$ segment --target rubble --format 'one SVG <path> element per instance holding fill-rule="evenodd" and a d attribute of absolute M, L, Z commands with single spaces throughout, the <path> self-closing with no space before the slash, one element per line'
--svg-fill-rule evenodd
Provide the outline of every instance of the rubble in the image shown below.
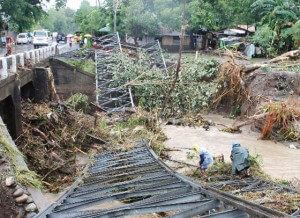
<path fill-rule="evenodd" d="M 15 141 L 19 148 L 29 161 L 28 164 L 30 169 L 36 172 L 43 184 L 53 192 L 61 190 L 64 186 L 72 183 L 76 174 L 81 172 L 81 168 L 76 165 L 76 154 L 79 153 L 87 154 L 89 149 L 90 139 L 87 135 L 89 134 L 96 137 L 107 139 L 108 134 L 96 125 L 94 117 L 74 110 L 63 104 L 55 103 L 51 103 L 35 104 L 25 100 L 22 105 L 23 129 L 23 134 Z"/>

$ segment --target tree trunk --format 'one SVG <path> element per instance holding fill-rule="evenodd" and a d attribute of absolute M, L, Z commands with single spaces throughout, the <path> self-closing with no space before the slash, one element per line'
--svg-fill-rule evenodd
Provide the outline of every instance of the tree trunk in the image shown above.
<path fill-rule="evenodd" d="M 180 42 L 179 55 L 177 63 L 176 71 L 174 79 L 170 89 L 166 96 L 162 109 L 162 113 L 163 113 L 170 99 L 170 97 L 175 88 L 176 83 L 178 79 L 181 65 L 181 59 L 184 42 L 184 38 L 186 25 L 185 16 L 186 0 L 183 0 L 182 18 L 182 24 L 181 33 Z"/>

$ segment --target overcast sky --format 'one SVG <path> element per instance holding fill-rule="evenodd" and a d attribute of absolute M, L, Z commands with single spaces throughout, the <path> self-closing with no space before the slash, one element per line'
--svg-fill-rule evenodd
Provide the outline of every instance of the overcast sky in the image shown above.
<path fill-rule="evenodd" d="M 68 0 L 67 3 L 67 7 L 71 7 L 70 8 L 75 10 L 79 9 L 80 5 L 82 1 L 83 0 Z M 47 9 L 51 8 L 49 7 L 54 7 L 55 3 L 55 0 L 50 0 L 50 3 L 45 4 L 47 5 Z M 89 1 L 92 6 L 95 6 L 96 4 L 96 0 L 86 0 Z"/>

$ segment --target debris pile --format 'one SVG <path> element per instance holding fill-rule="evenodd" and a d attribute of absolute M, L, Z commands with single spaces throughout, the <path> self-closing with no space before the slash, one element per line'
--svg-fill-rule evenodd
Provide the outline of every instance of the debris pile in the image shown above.
<path fill-rule="evenodd" d="M 295 141 L 300 142 L 299 122 L 300 118 L 300 101 L 293 101 L 293 99 L 289 99 L 288 101 L 284 102 L 273 102 L 265 104 L 261 108 L 261 114 L 263 118 L 256 121 L 256 126 L 262 123 L 261 134 L 261 139 L 276 139 L 282 141 L 282 140 Z"/>
<path fill-rule="evenodd" d="M 118 87 L 122 85 L 126 87 L 131 87 L 138 105 L 147 109 L 162 108 L 165 100 L 166 93 L 168 93 L 172 84 L 174 72 L 175 69 L 169 68 L 167 72 L 151 65 L 151 59 L 145 52 L 139 51 L 136 58 L 131 57 L 126 53 L 122 55 L 119 54 L 114 57 L 113 65 L 112 63 L 109 68 L 111 72 L 113 72 L 114 87 Z M 181 70 L 179 79 L 176 82 L 175 90 L 171 93 L 171 101 L 168 103 L 166 111 L 168 115 L 174 115 L 190 113 L 197 113 L 211 104 L 214 97 L 218 90 L 218 84 L 214 80 L 217 76 L 219 72 L 219 63 L 214 60 L 202 60 L 198 59 L 184 63 Z"/>
<path fill-rule="evenodd" d="M 106 132 L 100 129 L 95 121 L 94 117 L 75 111 L 63 104 L 53 103 L 35 104 L 27 101 L 22 103 L 23 134 L 15 141 L 19 148 L 28 160 L 29 168 L 34 171 L 39 175 L 42 182 L 53 192 L 57 191 L 62 188 L 62 184 L 71 184 L 76 172 L 81 170 L 76 164 L 76 153 L 86 154 L 86 151 L 90 148 L 89 144 L 95 148 L 92 143 L 92 137 L 97 138 L 105 138 L 108 136 Z"/>

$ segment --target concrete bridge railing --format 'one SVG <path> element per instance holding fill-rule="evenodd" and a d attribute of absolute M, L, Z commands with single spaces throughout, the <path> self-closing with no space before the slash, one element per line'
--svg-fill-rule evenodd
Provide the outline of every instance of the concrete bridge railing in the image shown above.
<path fill-rule="evenodd" d="M 36 64 L 56 54 L 56 51 L 57 45 L 52 45 L 50 46 L 44 47 L 37 49 L 35 49 L 21 53 L 0 58 L 0 79 L 4 79 L 8 77 L 9 73 L 17 73 L 18 69 L 19 66 L 24 67 L 27 62 L 30 61 L 31 65 Z"/>

